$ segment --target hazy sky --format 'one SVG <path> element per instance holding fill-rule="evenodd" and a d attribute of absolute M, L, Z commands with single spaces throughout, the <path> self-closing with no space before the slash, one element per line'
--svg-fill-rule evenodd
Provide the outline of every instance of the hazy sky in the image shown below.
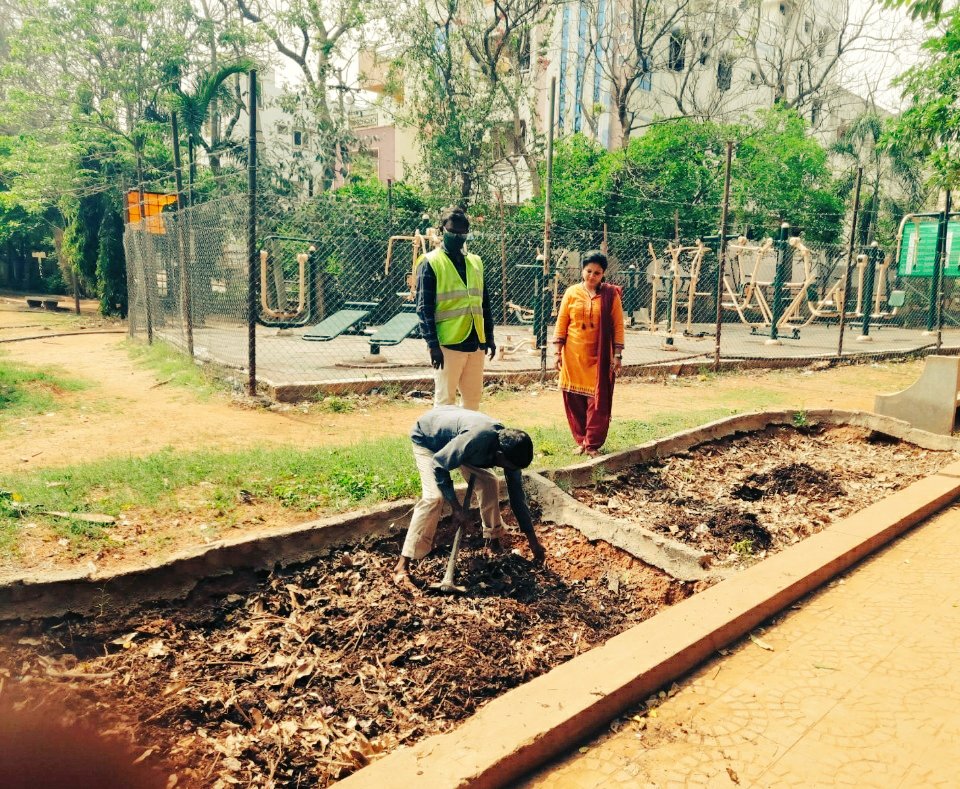
<path fill-rule="evenodd" d="M 881 106 L 893 111 L 901 108 L 900 90 L 890 85 L 893 79 L 917 61 L 919 54 L 919 45 L 929 34 L 922 23 L 913 22 L 904 10 L 882 10 L 879 3 L 872 0 L 852 0 L 852 18 L 861 18 L 865 15 L 869 22 L 867 33 L 864 40 L 856 53 L 843 66 L 842 81 L 853 92 L 863 95 L 873 93 Z M 893 34 L 894 42 L 888 41 Z"/>

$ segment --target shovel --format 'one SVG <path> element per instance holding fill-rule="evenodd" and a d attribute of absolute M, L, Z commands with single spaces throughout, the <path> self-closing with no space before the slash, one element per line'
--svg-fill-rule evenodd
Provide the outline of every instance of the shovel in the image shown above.
<path fill-rule="evenodd" d="M 432 584 L 430 588 L 445 594 L 456 593 L 464 594 L 467 588 L 459 586 L 454 583 L 455 566 L 463 531 L 462 521 L 458 526 L 454 536 L 451 553 L 446 567 L 446 571 L 443 580 L 438 584 Z M 464 497 L 463 508 L 468 513 L 475 481 L 475 476 L 471 474 Z"/>

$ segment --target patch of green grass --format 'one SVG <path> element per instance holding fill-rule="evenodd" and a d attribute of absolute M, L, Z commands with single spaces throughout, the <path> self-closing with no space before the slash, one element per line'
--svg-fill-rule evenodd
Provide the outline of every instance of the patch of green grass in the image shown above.
<path fill-rule="evenodd" d="M 739 409 L 723 408 L 719 407 L 680 413 L 670 412 L 656 413 L 646 420 L 632 420 L 614 419 L 604 448 L 606 452 L 615 452 L 641 444 L 736 413 Z M 553 468 L 583 461 L 583 457 L 575 454 L 573 440 L 566 426 L 557 425 L 549 427 L 537 427 L 529 431 L 533 440 L 536 454 L 534 466 Z"/>
<path fill-rule="evenodd" d="M 213 520 L 226 525 L 240 504 L 239 490 L 245 490 L 257 500 L 275 502 L 298 512 L 337 512 L 418 495 L 420 486 L 408 439 L 395 437 L 341 447 L 308 449 L 290 448 L 253 449 L 230 452 L 179 453 L 169 449 L 141 458 L 117 458 L 63 468 L 0 476 L 0 486 L 10 507 L 0 506 L 0 551 L 14 550 L 20 522 L 14 503 L 38 510 L 119 515 L 127 509 L 149 508 L 172 517 L 186 506 L 215 510 Z M 657 413 L 644 420 L 614 420 L 605 449 L 611 453 L 736 413 L 727 407 L 676 413 Z M 556 467 L 584 460 L 576 454 L 566 425 L 531 430 L 537 454 L 533 468 Z M 109 528 L 65 519 L 57 521 L 39 515 L 30 517 L 79 546 L 94 546 L 109 537 Z"/>
<path fill-rule="evenodd" d="M 399 437 L 338 448 L 303 450 L 289 448 L 183 454 L 165 451 L 142 458 L 110 459 L 83 465 L 0 477 L 0 487 L 32 509 L 117 515 L 128 508 L 147 507 L 172 514 L 182 507 L 180 496 L 189 490 L 192 502 L 227 514 L 238 505 L 238 491 L 243 488 L 259 500 L 273 500 L 300 512 L 345 510 L 377 502 L 415 496 L 419 491 L 419 480 L 407 440 Z M 96 540 L 104 535 L 86 523 L 69 521 L 55 522 L 38 515 L 37 522 L 42 521 L 72 540 Z M 0 508 L 0 534 L 16 526 L 18 518 L 12 511 Z"/>
<path fill-rule="evenodd" d="M 742 558 L 747 558 L 753 554 L 753 540 L 749 538 L 745 538 L 732 545 L 733 551 Z"/>
<path fill-rule="evenodd" d="M 84 382 L 67 376 L 56 370 L 35 368 L 0 360 L 0 418 L 14 416 L 43 413 L 58 406 L 58 396 L 64 393 L 83 390 L 88 385 Z"/>
<path fill-rule="evenodd" d="M 175 386 L 190 390 L 201 399 L 206 399 L 217 392 L 226 390 L 228 386 L 198 365 L 185 353 L 165 342 L 155 340 L 152 344 L 147 345 L 127 340 L 124 344 L 129 355 L 136 364 L 153 372 L 161 384 Z"/>

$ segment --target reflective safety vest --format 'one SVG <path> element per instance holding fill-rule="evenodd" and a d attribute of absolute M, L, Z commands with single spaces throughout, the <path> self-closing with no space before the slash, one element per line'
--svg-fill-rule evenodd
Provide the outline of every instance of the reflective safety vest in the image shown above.
<path fill-rule="evenodd" d="M 486 343 L 482 307 L 483 285 L 483 265 L 480 257 L 466 252 L 466 288 L 455 266 L 441 246 L 427 254 L 427 258 L 436 278 L 436 304 L 435 317 L 438 340 L 441 345 L 455 345 L 466 340 L 470 334 L 471 328 L 475 328 L 481 344 Z"/>

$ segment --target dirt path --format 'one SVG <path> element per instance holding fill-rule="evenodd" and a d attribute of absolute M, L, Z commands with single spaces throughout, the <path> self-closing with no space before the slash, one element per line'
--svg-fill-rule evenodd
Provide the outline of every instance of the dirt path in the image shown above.
<path fill-rule="evenodd" d="M 0 473 L 80 463 L 107 457 L 147 454 L 161 450 L 233 449 L 269 445 L 308 446 L 349 444 L 377 436 L 403 435 L 426 404 L 422 401 L 379 401 L 343 414 L 299 407 L 270 410 L 245 405 L 225 395 L 202 399 L 191 391 L 164 384 L 154 373 L 135 364 L 126 351 L 124 333 L 57 336 L 0 344 L 0 351 L 13 361 L 43 367 L 57 367 L 70 376 L 86 380 L 91 386 L 82 392 L 63 396 L 62 407 L 41 415 L 24 417 L 8 425 L 0 437 Z M 667 381 L 625 380 L 617 388 L 614 419 L 643 419 L 660 414 L 723 408 L 750 410 L 770 405 L 804 409 L 827 407 L 870 409 L 876 392 L 897 390 L 918 376 L 919 363 L 841 368 L 837 370 L 766 372 Z M 497 394 L 484 402 L 488 412 L 510 424 L 527 427 L 566 424 L 557 391 L 532 388 L 521 392 Z M 13 307 L 8 303 L 0 304 L 0 339 L 78 330 L 60 315 L 46 315 Z M 91 318 L 88 331 L 107 329 Z"/>

